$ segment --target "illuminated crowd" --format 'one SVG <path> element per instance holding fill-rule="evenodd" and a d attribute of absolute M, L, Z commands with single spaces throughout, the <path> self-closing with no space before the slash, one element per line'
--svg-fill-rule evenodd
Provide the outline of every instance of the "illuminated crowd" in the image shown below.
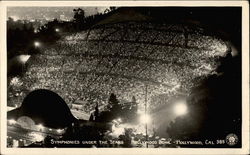
<path fill-rule="evenodd" d="M 86 101 L 83 109 L 87 114 L 94 109 L 96 103 L 103 105 L 107 103 L 108 98 L 111 93 L 115 93 L 121 102 L 126 102 L 131 100 L 134 95 L 138 101 L 142 106 L 145 102 L 145 93 L 147 88 L 147 95 L 150 109 L 154 109 L 163 104 L 167 104 L 167 99 L 178 94 L 188 94 L 190 88 L 195 87 L 194 79 L 202 79 L 214 72 L 218 65 L 218 61 L 219 57 L 224 56 L 227 50 L 227 46 L 223 41 L 208 35 L 204 35 L 202 28 L 192 29 L 186 26 L 185 30 L 188 29 L 188 38 L 187 47 L 185 46 L 184 28 L 179 25 L 161 25 L 133 23 L 119 23 L 95 27 L 89 30 L 66 36 L 55 44 L 48 47 L 43 47 L 43 51 L 40 55 L 32 56 L 30 62 L 30 66 L 24 77 L 20 78 L 21 85 L 17 85 L 18 81 L 11 85 L 11 87 L 22 88 L 30 91 L 41 88 L 49 89 L 56 92 L 65 100 L 67 104 L 72 104 L 79 100 Z M 164 101 L 151 102 L 151 98 L 156 97 L 164 94 Z M 24 93 L 11 99 L 17 98 L 20 100 L 24 98 Z"/>

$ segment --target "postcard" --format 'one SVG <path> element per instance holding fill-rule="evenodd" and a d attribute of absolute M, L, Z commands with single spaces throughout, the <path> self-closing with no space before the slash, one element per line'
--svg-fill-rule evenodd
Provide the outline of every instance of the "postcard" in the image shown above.
<path fill-rule="evenodd" d="M 146 154 L 181 154 L 185 153 L 200 154 L 249 154 L 249 21 L 249 9 L 247 1 L 225 1 L 221 2 L 205 1 L 95 1 L 22 1 L 2 1 L 1 6 L 1 127 L 1 153 L 5 154 L 48 153 L 68 153 L 73 152 L 83 154 L 129 154 L 133 153 Z"/>

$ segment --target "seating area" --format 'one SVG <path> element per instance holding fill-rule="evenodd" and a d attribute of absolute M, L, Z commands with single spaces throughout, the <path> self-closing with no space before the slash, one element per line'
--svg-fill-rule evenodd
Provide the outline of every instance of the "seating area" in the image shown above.
<path fill-rule="evenodd" d="M 129 23 L 121 23 L 104 26 L 100 26 L 89 30 L 66 36 L 55 44 L 51 46 L 44 48 L 41 54 L 32 57 L 29 63 L 30 67 L 24 76 L 19 78 L 21 85 L 12 84 L 9 86 L 16 89 L 20 88 L 25 89 L 30 91 L 41 88 L 45 88 L 56 92 L 65 100 L 67 104 L 72 104 L 77 100 L 86 101 L 83 110 L 87 113 L 92 112 L 97 102 L 100 106 L 106 104 L 111 93 L 115 93 L 121 102 L 130 101 L 133 95 L 142 107 L 145 101 L 145 91 L 147 86 L 149 109 L 152 110 L 163 104 L 167 104 L 168 100 L 172 97 L 179 94 L 188 94 L 190 89 L 198 83 L 197 79 L 201 80 L 214 72 L 219 64 L 218 59 L 226 55 L 227 47 L 223 41 L 212 36 L 204 35 L 203 30 L 199 28 L 195 29 L 188 26 L 178 25 L 170 25 L 144 24 L 131 22 Z M 21 100 L 25 97 L 26 93 L 14 97 L 12 91 L 8 91 L 8 95 L 11 100 Z M 159 96 L 165 101 L 150 102 L 152 98 L 156 98 Z M 188 38 L 185 38 L 184 32 L 188 34 Z"/>

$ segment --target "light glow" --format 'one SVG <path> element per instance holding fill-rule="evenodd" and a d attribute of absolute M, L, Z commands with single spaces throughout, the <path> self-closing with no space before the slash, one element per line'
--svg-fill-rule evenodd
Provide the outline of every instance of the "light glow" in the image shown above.
<path fill-rule="evenodd" d="M 15 77 L 11 79 L 10 84 L 10 85 L 17 86 L 21 86 L 21 82 L 20 82 L 19 78 Z"/>
<path fill-rule="evenodd" d="M 45 137 L 37 133 L 32 132 L 31 134 L 30 132 L 30 136 L 33 138 L 33 142 L 34 141 L 37 142 L 35 141 L 39 142 L 43 140 L 44 140 Z"/>
<path fill-rule="evenodd" d="M 30 56 L 31 55 L 20 55 L 19 58 L 22 63 L 25 63 L 29 60 Z"/>
<path fill-rule="evenodd" d="M 35 47 L 40 47 L 41 44 L 39 43 L 41 42 L 35 41 L 34 44 Z"/>
<path fill-rule="evenodd" d="M 124 133 L 124 128 L 120 127 L 116 127 L 114 124 L 112 127 L 112 134 L 116 136 L 118 136 Z"/>
<path fill-rule="evenodd" d="M 62 129 L 57 129 L 57 132 L 60 133 L 64 130 Z"/>
<path fill-rule="evenodd" d="M 122 122 L 121 118 L 118 118 L 117 120 L 118 122 Z"/>
<path fill-rule="evenodd" d="M 20 20 L 20 18 L 16 16 L 11 16 L 11 17 L 13 20 L 15 22 L 19 20 Z"/>
<path fill-rule="evenodd" d="M 41 124 L 40 123 L 37 127 L 40 129 L 43 129 L 45 127 Z"/>
<path fill-rule="evenodd" d="M 176 104 L 174 107 L 174 111 L 177 116 L 184 115 L 187 113 L 188 109 L 186 103 L 183 101 L 181 101 L 177 103 Z"/>
<path fill-rule="evenodd" d="M 16 124 L 16 121 L 13 119 L 9 120 L 8 119 L 8 123 L 11 125 Z"/>
<path fill-rule="evenodd" d="M 146 124 L 150 122 L 151 120 L 150 116 L 146 114 L 142 114 L 144 115 L 141 115 L 140 119 L 141 123 L 142 123 Z"/>

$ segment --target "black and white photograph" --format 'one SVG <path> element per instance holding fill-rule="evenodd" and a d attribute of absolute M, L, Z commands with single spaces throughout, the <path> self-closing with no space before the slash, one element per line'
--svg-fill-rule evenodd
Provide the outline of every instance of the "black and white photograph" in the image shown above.
<path fill-rule="evenodd" d="M 243 149 L 245 131 L 243 126 L 245 122 L 243 112 L 245 105 L 243 97 L 244 76 L 243 71 L 244 53 L 250 50 L 243 47 L 243 6 L 198 6 L 138 5 L 115 5 L 111 3 L 107 5 L 76 5 L 64 6 L 60 5 L 6 6 L 5 18 L 6 30 L 6 49 L 5 54 L 6 64 L 5 68 L 6 86 L 5 90 L 6 97 L 5 106 L 6 124 L 5 148 L 81 148 L 145 148 L 174 148 L 178 149 L 191 148 Z M 250 83 L 245 83 L 248 88 Z"/>

